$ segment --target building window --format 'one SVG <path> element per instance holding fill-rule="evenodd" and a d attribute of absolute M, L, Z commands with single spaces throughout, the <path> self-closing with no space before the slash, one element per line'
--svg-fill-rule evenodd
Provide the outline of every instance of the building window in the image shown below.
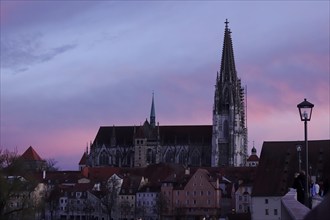
<path fill-rule="evenodd" d="M 269 215 L 269 210 L 267 209 L 265 209 L 265 215 Z"/>
<path fill-rule="evenodd" d="M 245 195 L 244 197 L 244 201 L 247 202 L 248 201 L 248 197 Z"/>
<path fill-rule="evenodd" d="M 278 215 L 278 210 L 276 209 L 274 209 L 274 215 Z"/>
<path fill-rule="evenodd" d="M 268 204 L 268 199 L 265 199 L 265 204 Z"/>
<path fill-rule="evenodd" d="M 99 164 L 102 165 L 108 165 L 109 163 L 109 158 L 106 152 L 104 151 L 102 151 L 99 157 Z"/>

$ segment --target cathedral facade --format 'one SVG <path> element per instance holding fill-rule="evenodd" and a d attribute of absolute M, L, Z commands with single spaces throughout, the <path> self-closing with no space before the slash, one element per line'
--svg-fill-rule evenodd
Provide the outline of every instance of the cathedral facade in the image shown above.
<path fill-rule="evenodd" d="M 220 71 L 217 75 L 213 112 L 213 125 L 185 125 L 163 126 L 156 124 L 156 114 L 154 100 L 154 96 L 152 96 L 151 108 L 149 121 L 146 119 L 143 125 L 137 126 L 104 126 L 100 127 L 93 142 L 90 145 L 89 152 L 85 152 L 87 165 L 92 167 L 101 166 L 135 167 L 144 167 L 150 164 L 161 163 L 175 163 L 187 166 L 244 166 L 246 162 L 247 152 L 247 132 L 245 120 L 244 90 L 241 85 L 241 81 L 237 76 L 234 60 L 231 33 L 228 27 L 228 22 L 226 22 Z"/>

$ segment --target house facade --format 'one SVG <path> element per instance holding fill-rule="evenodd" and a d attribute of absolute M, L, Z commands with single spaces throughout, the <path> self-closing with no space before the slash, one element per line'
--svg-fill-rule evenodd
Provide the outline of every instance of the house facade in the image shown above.
<path fill-rule="evenodd" d="M 167 208 L 164 216 L 165 216 L 169 219 L 179 218 L 184 216 L 189 219 L 208 217 L 215 217 L 220 216 L 220 210 L 221 192 L 219 182 L 219 176 L 215 173 L 212 174 L 208 171 L 204 169 L 198 169 L 193 173 L 188 169 L 185 175 L 179 177 L 173 176 L 164 181 L 162 185 L 161 191 L 167 202 Z"/>

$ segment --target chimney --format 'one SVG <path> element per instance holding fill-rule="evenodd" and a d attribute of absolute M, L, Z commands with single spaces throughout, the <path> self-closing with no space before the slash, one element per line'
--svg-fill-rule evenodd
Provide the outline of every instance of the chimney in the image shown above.
<path fill-rule="evenodd" d="M 185 169 L 185 175 L 190 175 L 190 168 L 189 167 Z"/>

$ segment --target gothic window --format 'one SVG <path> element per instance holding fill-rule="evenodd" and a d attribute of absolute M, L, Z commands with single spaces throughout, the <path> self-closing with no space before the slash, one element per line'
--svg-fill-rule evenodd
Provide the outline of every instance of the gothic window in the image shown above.
<path fill-rule="evenodd" d="M 227 87 L 224 92 L 224 98 L 225 104 L 229 104 L 229 93 Z"/>
<path fill-rule="evenodd" d="M 152 149 L 149 148 L 147 151 L 147 163 L 152 164 L 153 163 L 153 159 L 152 161 L 153 157 L 153 154 Z"/>
<path fill-rule="evenodd" d="M 186 165 L 186 159 L 187 157 L 184 151 L 185 150 L 181 150 L 179 156 L 179 164 Z"/>
<path fill-rule="evenodd" d="M 174 163 L 175 162 L 174 158 L 175 160 L 175 155 L 173 151 L 172 150 L 168 150 L 166 153 L 165 158 L 165 162 L 168 163 Z"/>
<path fill-rule="evenodd" d="M 223 129 L 223 124 L 222 120 L 219 120 L 219 130 L 222 131 Z"/>
<path fill-rule="evenodd" d="M 121 160 L 122 156 L 120 151 L 118 149 L 116 152 L 115 161 L 115 165 L 120 166 L 121 166 Z"/>
<path fill-rule="evenodd" d="M 229 137 L 229 127 L 228 122 L 226 119 L 224 122 L 224 137 L 228 139 Z"/>
<path fill-rule="evenodd" d="M 108 165 L 109 163 L 109 158 L 106 152 L 104 151 L 102 151 L 99 157 L 99 165 Z"/>
<path fill-rule="evenodd" d="M 191 165 L 194 166 L 199 166 L 200 164 L 200 158 L 201 158 L 199 153 L 196 149 L 195 152 L 194 150 L 191 156 Z"/>

